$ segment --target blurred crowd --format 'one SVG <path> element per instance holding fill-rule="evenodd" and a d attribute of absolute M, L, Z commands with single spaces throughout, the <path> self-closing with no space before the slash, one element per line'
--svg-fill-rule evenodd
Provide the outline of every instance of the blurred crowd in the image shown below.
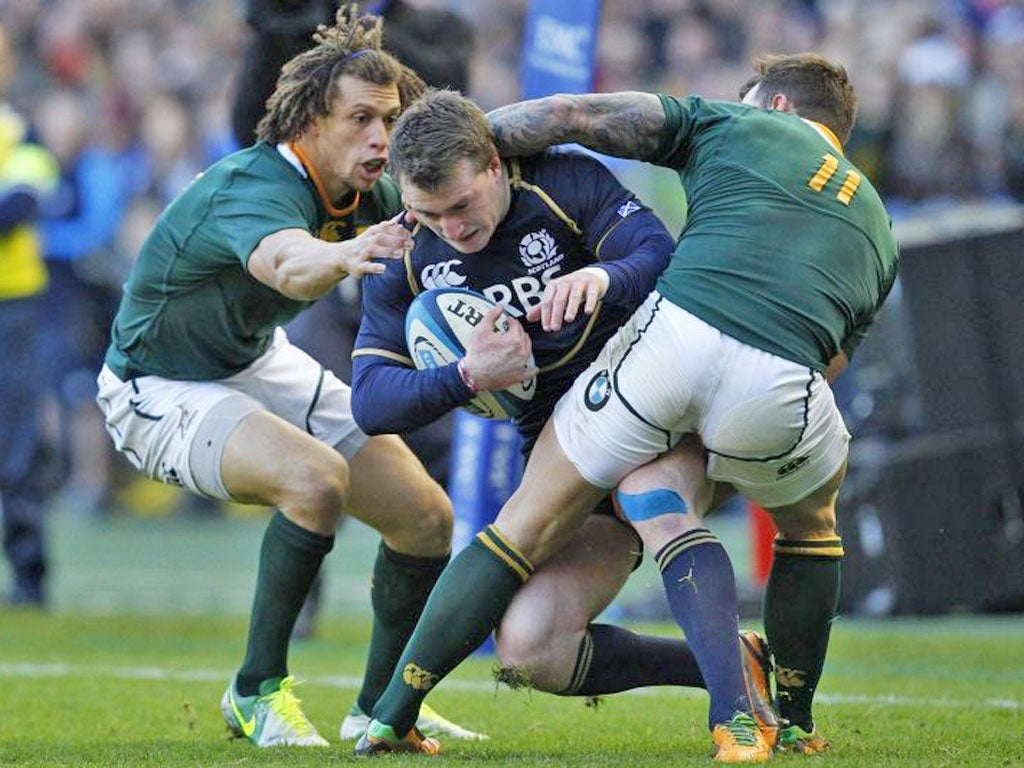
<path fill-rule="evenodd" d="M 605 0 L 597 51 L 597 91 L 640 89 L 732 99 L 749 74 L 751 57 L 761 53 L 815 50 L 845 63 L 860 96 L 859 125 L 848 149 L 889 201 L 913 203 L 924 199 L 1005 196 L 1024 202 L 1024 2 L 1017 0 Z M 521 22 L 525 2 L 461 0 L 480 25 L 472 93 L 487 109 L 516 99 Z"/>
<path fill-rule="evenodd" d="M 108 443 L 92 403 L 96 373 L 122 279 L 155 216 L 199 170 L 236 147 L 230 119 L 232 97 L 237 87 L 240 57 L 249 33 L 242 0 L 0 0 L 0 23 L 11 45 L 11 59 L 0 64 L 3 100 L 27 120 L 30 138 L 50 150 L 59 165 L 60 182 L 43 203 L 38 226 L 50 280 L 46 301 L 44 361 L 50 401 L 47 420 L 55 477 L 68 503 L 87 509 L 106 506 L 111 472 Z M 816 50 L 845 63 L 860 96 L 860 114 L 849 151 L 895 208 L 937 199 L 994 198 L 1024 200 L 1024 0 L 605 0 L 597 48 L 597 90 L 644 89 L 731 99 L 750 73 L 750 59 L 758 53 Z M 463 14 L 476 28 L 469 92 L 487 109 L 517 99 L 522 31 L 528 0 L 410 0 L 409 5 L 451 8 Z"/>

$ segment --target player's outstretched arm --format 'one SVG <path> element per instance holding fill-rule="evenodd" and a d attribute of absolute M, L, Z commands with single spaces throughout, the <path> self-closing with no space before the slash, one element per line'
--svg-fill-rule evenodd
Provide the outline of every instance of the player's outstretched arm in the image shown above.
<path fill-rule="evenodd" d="M 381 274 L 386 266 L 375 259 L 401 259 L 405 250 L 412 247 L 412 239 L 404 227 L 393 220 L 371 226 L 357 237 L 341 242 L 328 242 L 315 237 L 302 229 L 287 229 L 278 231 L 263 238 L 248 260 L 249 273 L 256 279 L 289 298 L 302 301 L 311 301 L 323 295 L 347 275 Z"/>
<path fill-rule="evenodd" d="M 494 129 L 497 147 L 502 155 L 533 155 L 552 145 L 575 142 L 607 155 L 643 160 L 653 159 L 658 149 L 666 116 L 657 95 L 640 92 L 619 92 L 607 94 L 559 95 L 521 102 L 493 110 L 488 117 Z"/>

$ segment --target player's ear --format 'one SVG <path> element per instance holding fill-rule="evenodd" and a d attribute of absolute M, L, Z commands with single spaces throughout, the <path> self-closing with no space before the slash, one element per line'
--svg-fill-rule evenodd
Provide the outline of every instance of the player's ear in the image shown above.
<path fill-rule="evenodd" d="M 797 113 L 796 107 L 786 94 L 778 93 L 772 96 L 770 103 L 770 108 L 777 111 L 791 113 Z"/>
<path fill-rule="evenodd" d="M 502 161 L 496 150 L 492 154 L 487 167 L 488 171 L 493 174 L 500 174 L 501 172 Z"/>

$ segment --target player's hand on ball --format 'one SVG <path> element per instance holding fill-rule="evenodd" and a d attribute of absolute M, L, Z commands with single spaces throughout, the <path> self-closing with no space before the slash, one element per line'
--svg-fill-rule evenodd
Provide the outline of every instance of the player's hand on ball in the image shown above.
<path fill-rule="evenodd" d="M 466 352 L 463 364 L 480 390 L 500 390 L 535 376 L 538 372 L 531 359 L 532 345 L 529 336 L 517 320 L 504 314 L 502 305 L 496 305 L 484 316 L 466 346 Z"/>
<path fill-rule="evenodd" d="M 572 323 L 577 317 L 581 307 L 586 315 L 592 315 L 608 288 L 607 273 L 602 270 L 600 275 L 596 270 L 582 269 L 552 280 L 546 287 L 540 303 L 530 308 L 527 313 L 527 321 L 536 322 L 539 318 L 545 331 L 554 332 L 560 330 L 564 323 Z"/>

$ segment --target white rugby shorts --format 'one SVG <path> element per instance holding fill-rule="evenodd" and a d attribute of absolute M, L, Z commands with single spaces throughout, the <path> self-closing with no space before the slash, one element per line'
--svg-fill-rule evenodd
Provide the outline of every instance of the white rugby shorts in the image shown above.
<path fill-rule="evenodd" d="M 230 499 L 221 476 L 220 466 L 224 445 L 235 427 L 254 410 L 267 410 L 338 450 L 349 461 L 369 439 L 357 426 L 351 414 L 350 388 L 299 348 L 290 344 L 283 329 L 278 328 L 269 349 L 245 370 L 224 379 L 208 381 L 182 381 L 147 375 L 123 382 L 105 365 L 99 375 L 97 400 L 117 449 L 137 468 L 150 477 L 171 484 L 180 485 L 208 497 Z"/>
<path fill-rule="evenodd" d="M 726 335 L 654 292 L 607 344 L 596 359 L 558 403 L 553 416 L 556 433 L 563 450 L 588 482 L 601 488 L 614 488 L 629 472 L 670 449 L 687 433 L 699 433 L 708 452 L 708 477 L 733 484 L 745 498 L 768 508 L 795 503 L 826 483 L 841 468 L 847 456 L 849 437 L 829 386 L 820 372 L 747 345 Z"/>

